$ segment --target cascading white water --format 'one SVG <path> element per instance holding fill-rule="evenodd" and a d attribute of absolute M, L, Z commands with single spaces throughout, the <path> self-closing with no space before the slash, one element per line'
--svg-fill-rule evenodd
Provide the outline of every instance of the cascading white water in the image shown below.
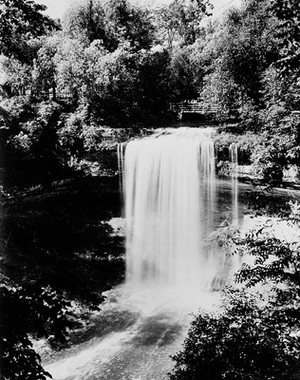
<path fill-rule="evenodd" d="M 232 222 L 235 226 L 238 222 L 238 177 L 237 173 L 238 167 L 238 149 L 237 144 L 233 143 L 229 146 L 229 152 L 231 161 L 232 177 Z"/>
<path fill-rule="evenodd" d="M 215 205 L 215 165 L 214 148 L 210 129 L 197 129 L 181 128 L 172 133 L 150 137 L 129 142 L 125 152 L 125 210 L 127 229 L 126 245 L 127 265 L 126 282 L 138 287 L 151 284 L 175 287 L 183 290 L 192 288 L 202 290 L 209 288 L 218 274 L 219 264 L 213 263 L 206 246 L 205 239 L 213 225 L 213 217 Z"/>
<path fill-rule="evenodd" d="M 125 147 L 125 143 L 119 143 L 117 146 L 118 169 L 119 171 L 119 185 L 121 197 L 121 205 L 122 203 L 121 214 L 123 218 L 124 216 L 124 212 L 125 196 L 124 198 L 125 192 L 124 186 L 125 166 L 124 159 Z"/>
<path fill-rule="evenodd" d="M 231 260 L 226 263 L 224 248 L 215 244 L 210 233 L 216 230 L 232 208 L 230 197 L 222 197 L 223 191 L 220 185 L 217 198 L 216 191 L 214 147 L 210 134 L 213 130 L 180 128 L 176 130 L 164 130 L 164 134 L 157 135 L 118 146 L 119 167 L 121 184 L 125 195 L 125 209 L 127 228 L 127 283 L 106 293 L 106 302 L 101 305 L 100 326 L 95 335 L 88 344 L 80 345 L 66 355 L 46 366 L 46 370 L 50 372 L 55 380 L 117 380 L 122 379 L 163 380 L 168 378 L 167 374 L 173 367 L 171 356 L 181 348 L 185 336 L 190 325 L 191 313 L 202 309 L 213 312 L 220 309 L 221 302 L 218 292 L 205 292 L 206 290 L 217 289 L 226 278 Z M 100 330 L 105 332 L 103 336 L 98 336 Z"/>

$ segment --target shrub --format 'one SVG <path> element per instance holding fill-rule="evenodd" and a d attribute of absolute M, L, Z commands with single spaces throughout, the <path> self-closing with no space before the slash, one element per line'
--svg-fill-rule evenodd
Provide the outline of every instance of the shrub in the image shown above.
<path fill-rule="evenodd" d="M 268 183 L 272 185 L 278 185 L 282 183 L 283 177 L 283 170 L 288 168 L 289 162 L 288 156 L 288 152 L 292 147 L 292 143 L 289 135 L 278 135 L 280 134 L 267 138 L 267 135 L 262 135 L 262 140 L 260 144 L 256 145 L 253 151 L 251 158 L 257 173 L 259 175 Z"/>
<path fill-rule="evenodd" d="M 174 356 L 175 364 L 174 370 L 168 375 L 171 380 L 236 380 L 290 380 L 299 378 L 300 340 L 299 330 L 300 304 L 300 267 L 299 263 L 300 247 L 299 241 L 300 207 L 298 202 L 290 203 L 290 210 L 281 222 L 293 229 L 296 234 L 294 238 L 288 239 L 279 238 L 276 234 L 276 227 L 267 219 L 239 240 L 235 237 L 238 253 L 252 255 L 254 259 L 252 264 L 244 264 L 236 276 L 237 282 L 244 282 L 247 289 L 257 285 L 268 284 L 263 293 L 259 293 L 257 288 L 252 292 L 246 289 L 229 289 L 224 294 L 224 310 L 219 314 L 199 314 L 192 323 L 183 350 Z"/>
<path fill-rule="evenodd" d="M 173 356 L 175 367 L 169 375 L 170 380 L 261 380 L 282 379 L 291 380 L 296 367 L 299 354 L 299 346 L 298 337 L 290 337 L 290 330 L 285 330 L 272 313 L 272 308 L 266 305 L 262 296 L 241 290 L 231 290 L 226 291 L 224 300 L 225 306 L 223 312 L 219 315 L 200 313 L 193 321 L 182 351 Z"/>

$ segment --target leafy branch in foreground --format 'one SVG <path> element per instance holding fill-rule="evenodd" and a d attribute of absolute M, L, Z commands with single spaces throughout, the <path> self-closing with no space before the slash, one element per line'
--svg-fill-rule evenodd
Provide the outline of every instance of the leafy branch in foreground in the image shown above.
<path fill-rule="evenodd" d="M 64 342 L 66 338 L 67 328 L 70 324 L 68 311 L 69 303 L 59 294 L 49 286 L 41 287 L 37 283 L 33 283 L 16 287 L 9 285 L 0 285 L 1 306 L 0 327 L 1 355 L 1 369 L 0 380 L 13 380 L 17 379 L 28 380 L 45 380 L 50 375 L 42 368 L 40 356 L 34 351 L 30 336 L 41 337 L 47 337 L 49 342 L 53 344 L 56 342 Z"/>

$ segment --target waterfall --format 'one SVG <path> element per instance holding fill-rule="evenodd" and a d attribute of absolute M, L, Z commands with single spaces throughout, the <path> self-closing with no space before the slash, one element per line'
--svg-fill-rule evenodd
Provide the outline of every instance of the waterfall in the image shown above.
<path fill-rule="evenodd" d="M 124 183 L 126 228 L 127 232 L 126 241 L 126 282 L 137 287 L 153 284 L 188 289 L 194 288 L 204 290 L 210 287 L 218 274 L 219 264 L 211 261 L 218 260 L 209 256 L 205 241 L 214 224 L 213 220 L 215 205 L 215 166 L 214 147 L 210 129 L 200 129 L 178 128 L 175 132 L 131 141 L 127 144 L 125 152 L 125 172 Z"/>
<path fill-rule="evenodd" d="M 118 161 L 119 181 L 119 185 L 121 197 L 121 201 L 122 207 L 124 207 L 125 201 L 125 191 L 124 186 L 125 166 L 124 160 L 125 148 L 125 144 L 123 143 L 119 143 L 117 146 L 117 157 Z M 124 216 L 124 209 L 122 209 L 122 213 L 121 211 L 122 216 Z"/>
<path fill-rule="evenodd" d="M 229 146 L 229 152 L 231 161 L 232 189 L 232 221 L 233 225 L 237 225 L 238 221 L 238 172 L 237 174 L 238 166 L 238 149 L 237 144 L 233 143 Z"/>
<path fill-rule="evenodd" d="M 216 283 L 221 283 L 226 270 L 224 248 L 212 243 L 211 233 L 221 224 L 220 215 L 228 212 L 228 205 L 222 197 L 217 203 L 216 189 L 214 145 L 211 136 L 213 129 L 180 129 L 165 129 L 149 137 L 119 145 L 117 150 L 118 156 L 120 187 L 124 192 L 125 204 L 127 266 L 126 283 L 105 293 L 106 300 L 101 306 L 101 328 L 105 326 L 103 333 L 99 335 L 97 331 L 90 341 L 69 350 L 58 359 L 51 357 L 46 368 L 56 380 L 133 379 L 166 379 L 173 366 L 171 356 L 181 348 L 191 322 L 192 314 L 198 312 L 199 308 L 211 312 L 219 311 L 221 306 L 220 293 L 205 291 L 216 287 Z"/>

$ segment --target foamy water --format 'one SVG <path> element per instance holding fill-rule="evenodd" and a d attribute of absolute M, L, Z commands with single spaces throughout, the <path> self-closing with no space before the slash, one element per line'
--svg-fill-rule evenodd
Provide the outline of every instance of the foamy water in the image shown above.
<path fill-rule="evenodd" d="M 211 270 L 207 271 L 207 264 L 213 259 L 207 255 L 207 251 L 204 247 L 204 241 L 213 224 L 212 216 L 215 205 L 215 162 L 214 145 L 211 136 L 211 130 L 181 128 L 170 134 L 165 134 L 158 137 L 154 136 L 130 142 L 127 146 L 125 152 L 124 188 L 125 194 L 125 212 L 127 233 L 126 246 L 127 267 L 126 280 L 138 287 L 147 282 L 150 287 L 157 284 L 176 287 L 180 292 L 195 288 L 199 291 L 207 290 L 218 273 L 218 265 L 209 267 L 215 267 L 215 274 Z"/>
<path fill-rule="evenodd" d="M 159 131 L 156 135 L 119 146 L 118 151 L 119 168 L 122 173 L 120 186 L 124 192 L 125 209 L 126 257 L 126 284 L 107 293 L 107 301 L 102 305 L 101 318 L 106 321 L 110 332 L 77 347 L 46 366 L 46 370 L 50 372 L 55 380 L 164 380 L 173 366 L 171 358 L 181 348 L 193 315 L 200 310 L 215 312 L 220 310 L 219 294 L 211 290 L 226 281 L 228 272 L 225 250 L 209 241 L 209 237 L 221 220 L 216 220 L 218 205 L 224 207 L 218 200 L 215 172 L 215 155 L 211 129 L 196 129 L 180 128 L 176 130 Z M 123 230 L 122 220 L 115 219 L 112 223 L 119 230 Z M 227 211 L 232 216 L 232 204 Z M 236 198 L 231 201 L 235 204 Z"/>
<path fill-rule="evenodd" d="M 209 293 L 186 295 L 181 298 L 170 289 L 162 288 L 133 290 L 127 286 L 122 286 L 107 293 L 107 300 L 102 307 L 102 318 L 112 324 L 112 332 L 100 338 L 96 337 L 86 344 L 79 345 L 75 352 L 70 353 L 64 358 L 56 361 L 46 366 L 46 370 L 50 372 L 54 380 L 145 380 L 160 380 L 167 379 L 167 373 L 172 370 L 173 364 L 171 358 L 181 347 L 188 330 L 189 325 L 194 313 L 198 312 L 199 308 L 216 313 L 220 306 L 220 301 L 218 293 Z M 131 321 L 128 325 L 127 321 Z"/>

